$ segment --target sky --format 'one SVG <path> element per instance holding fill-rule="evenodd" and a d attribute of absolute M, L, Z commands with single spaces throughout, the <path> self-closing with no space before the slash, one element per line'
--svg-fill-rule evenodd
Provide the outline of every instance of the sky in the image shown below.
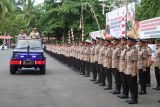
<path fill-rule="evenodd" d="M 43 3 L 45 1 L 43 0 L 35 0 L 35 4 Z"/>

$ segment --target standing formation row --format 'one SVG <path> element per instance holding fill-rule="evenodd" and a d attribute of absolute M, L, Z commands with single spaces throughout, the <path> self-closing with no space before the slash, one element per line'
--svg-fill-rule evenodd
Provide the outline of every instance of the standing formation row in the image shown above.
<path fill-rule="evenodd" d="M 126 99 L 125 101 L 129 104 L 137 104 L 138 102 L 138 95 L 146 95 L 147 93 L 147 86 L 151 86 L 150 85 L 151 80 L 150 75 L 151 57 L 152 51 L 150 47 L 148 47 L 148 40 L 136 39 L 128 37 L 129 38 L 124 38 L 124 37 L 120 39 L 115 38 L 109 39 L 104 39 L 97 37 L 96 40 L 92 38 L 92 42 L 87 41 L 83 42 L 78 42 L 71 44 L 50 44 L 46 45 L 46 52 L 53 56 L 62 62 L 86 77 L 92 77 L 91 81 L 92 81 L 96 84 L 103 87 L 105 90 L 112 90 L 111 93 L 122 99 Z M 155 75 L 157 82 L 157 86 L 153 89 L 157 90 L 160 90 L 160 73 L 159 69 L 160 63 L 160 41 L 158 40 L 156 41 L 157 45 L 157 52 L 154 63 L 155 71 Z M 138 89 L 138 84 L 140 84 L 140 89 Z M 115 83 L 115 87 L 113 87 L 113 83 Z M 89 74 L 92 73 L 92 75 Z"/>

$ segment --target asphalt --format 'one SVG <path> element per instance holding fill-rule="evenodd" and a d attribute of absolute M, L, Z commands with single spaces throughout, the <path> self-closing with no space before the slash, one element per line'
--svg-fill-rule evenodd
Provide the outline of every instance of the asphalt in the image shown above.
<path fill-rule="evenodd" d="M 103 88 L 102 88 L 88 80 L 91 78 L 87 78 L 80 75 L 66 66 L 62 64 L 50 56 L 46 54 L 45 54 L 47 58 L 47 62 L 46 75 L 41 75 L 37 73 L 39 71 L 33 70 L 27 70 L 19 71 L 18 74 L 14 75 L 10 75 L 9 68 L 9 61 L 12 51 L 11 49 L 7 50 L 3 50 L 5 51 L 0 50 L 0 107 L 133 107 L 160 107 L 160 103 L 156 102 L 160 99 L 160 91 L 154 91 L 151 87 L 147 89 L 148 94 L 139 96 L 139 103 L 135 105 L 131 105 L 127 104 L 124 100 L 117 98 L 117 96 L 111 94 L 109 91 L 103 90 Z M 152 87 L 155 86 L 155 81 L 153 69 L 152 71 Z"/>

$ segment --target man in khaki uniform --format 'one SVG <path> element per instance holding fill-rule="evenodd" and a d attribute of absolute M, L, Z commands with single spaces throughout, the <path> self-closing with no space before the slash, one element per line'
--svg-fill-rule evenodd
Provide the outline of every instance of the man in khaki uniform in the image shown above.
<path fill-rule="evenodd" d="M 101 48 L 99 52 L 99 56 L 98 61 L 100 71 L 99 69 L 98 74 L 98 81 L 100 86 L 105 86 L 106 85 L 104 80 L 105 76 L 104 78 L 105 74 L 105 73 L 103 65 L 105 55 L 106 45 L 105 47 L 106 43 L 105 45 L 105 39 L 101 39 Z"/>
<path fill-rule="evenodd" d="M 147 85 L 146 83 L 147 87 L 149 87 L 151 86 L 151 80 L 150 67 L 152 63 L 151 59 L 152 53 L 152 49 L 148 46 L 149 42 L 149 40 L 147 38 L 145 45 L 146 48 L 148 52 L 147 62 L 147 66 L 146 70 L 147 74 L 147 80 L 146 78 Z"/>
<path fill-rule="evenodd" d="M 115 38 L 113 38 L 113 43 L 114 49 L 112 55 L 112 69 L 115 77 L 115 81 L 116 85 L 115 86 L 115 90 L 111 93 L 114 94 L 120 94 L 121 86 L 120 80 L 121 82 L 120 77 L 120 73 L 118 69 L 119 68 L 119 64 L 120 52 L 121 52 L 119 43 L 119 39 Z"/>
<path fill-rule="evenodd" d="M 95 76 L 94 74 L 95 78 L 97 78 L 97 74 L 100 70 L 98 62 L 99 54 L 99 52 L 101 48 L 101 38 L 100 37 L 96 37 L 96 42 L 95 53 L 94 57 L 95 67 Z M 95 84 L 97 84 L 101 81 L 95 81 Z"/>
<path fill-rule="evenodd" d="M 122 94 L 117 97 L 120 97 L 122 99 L 128 98 L 128 91 L 127 78 L 125 74 L 126 68 L 126 64 L 127 64 L 125 59 L 127 50 L 127 38 L 123 37 L 121 39 L 121 43 L 120 50 L 121 48 L 120 60 L 119 65 L 120 79 L 121 79 L 120 83 L 122 87 Z"/>
<path fill-rule="evenodd" d="M 96 40 L 92 38 L 92 42 L 91 51 L 90 57 L 91 61 L 90 59 L 91 67 L 92 77 L 93 75 L 92 79 L 89 80 L 94 81 L 96 81 L 96 77 L 95 64 L 94 58 L 95 52 L 95 48 Z"/>
<path fill-rule="evenodd" d="M 91 52 L 90 45 L 91 43 L 88 41 L 86 41 L 85 44 L 86 49 L 85 50 L 85 61 L 84 59 L 85 63 L 85 77 L 89 77 L 90 75 L 90 56 Z"/>
<path fill-rule="evenodd" d="M 18 34 L 18 39 L 26 39 L 27 38 L 27 34 L 26 34 L 24 29 L 21 29 L 20 32 L 20 34 Z"/>
<path fill-rule="evenodd" d="M 37 30 L 36 26 L 34 29 L 33 27 L 33 31 L 30 33 L 29 38 L 36 39 L 40 39 L 40 34 Z"/>
<path fill-rule="evenodd" d="M 82 47 L 80 51 L 81 56 L 80 54 L 81 66 L 81 70 L 80 74 L 83 75 L 85 75 L 85 60 L 84 62 L 85 56 L 85 52 L 86 46 L 85 48 L 85 43 L 86 42 L 82 41 Z"/>
<path fill-rule="evenodd" d="M 111 65 L 112 61 L 111 63 L 112 59 L 112 44 L 110 40 L 106 40 L 105 46 L 106 46 L 104 59 L 103 64 L 105 75 L 103 78 L 105 78 L 101 80 L 103 81 L 104 83 L 107 77 L 107 82 L 108 80 L 107 85 L 107 86 L 103 88 L 106 90 L 111 90 L 112 88 L 112 74 L 111 67 L 112 63 Z"/>
<path fill-rule="evenodd" d="M 129 90 L 131 94 L 131 98 L 125 101 L 128 102 L 128 104 L 137 104 L 138 102 L 138 91 L 137 76 L 137 65 L 138 55 L 138 51 L 135 46 L 136 44 L 136 40 L 134 38 L 128 37 L 127 43 L 128 47 L 126 54 L 125 61 L 126 59 L 127 65 L 126 71 L 125 73 L 127 76 L 127 83 Z"/>
<path fill-rule="evenodd" d="M 152 89 L 156 90 L 160 90 L 160 40 L 158 39 L 156 40 L 157 48 L 155 58 L 154 64 L 155 70 L 155 74 L 157 85 L 155 88 Z"/>
<path fill-rule="evenodd" d="M 139 43 L 138 56 L 138 63 L 137 63 L 139 74 L 139 79 L 141 87 L 141 91 L 140 89 L 139 94 L 143 95 L 146 94 L 147 94 L 146 89 L 146 83 L 147 79 L 146 81 L 147 75 L 146 69 L 147 67 L 147 60 L 148 54 L 147 50 L 145 46 L 145 41 L 141 39 L 139 39 L 140 45 Z"/>

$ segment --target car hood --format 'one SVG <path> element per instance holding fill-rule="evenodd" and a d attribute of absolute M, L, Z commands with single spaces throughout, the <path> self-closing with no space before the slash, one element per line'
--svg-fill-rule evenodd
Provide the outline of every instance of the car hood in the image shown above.
<path fill-rule="evenodd" d="M 29 49 L 29 52 L 43 52 L 43 49 Z M 13 52 L 27 52 L 27 49 L 14 49 Z"/>

